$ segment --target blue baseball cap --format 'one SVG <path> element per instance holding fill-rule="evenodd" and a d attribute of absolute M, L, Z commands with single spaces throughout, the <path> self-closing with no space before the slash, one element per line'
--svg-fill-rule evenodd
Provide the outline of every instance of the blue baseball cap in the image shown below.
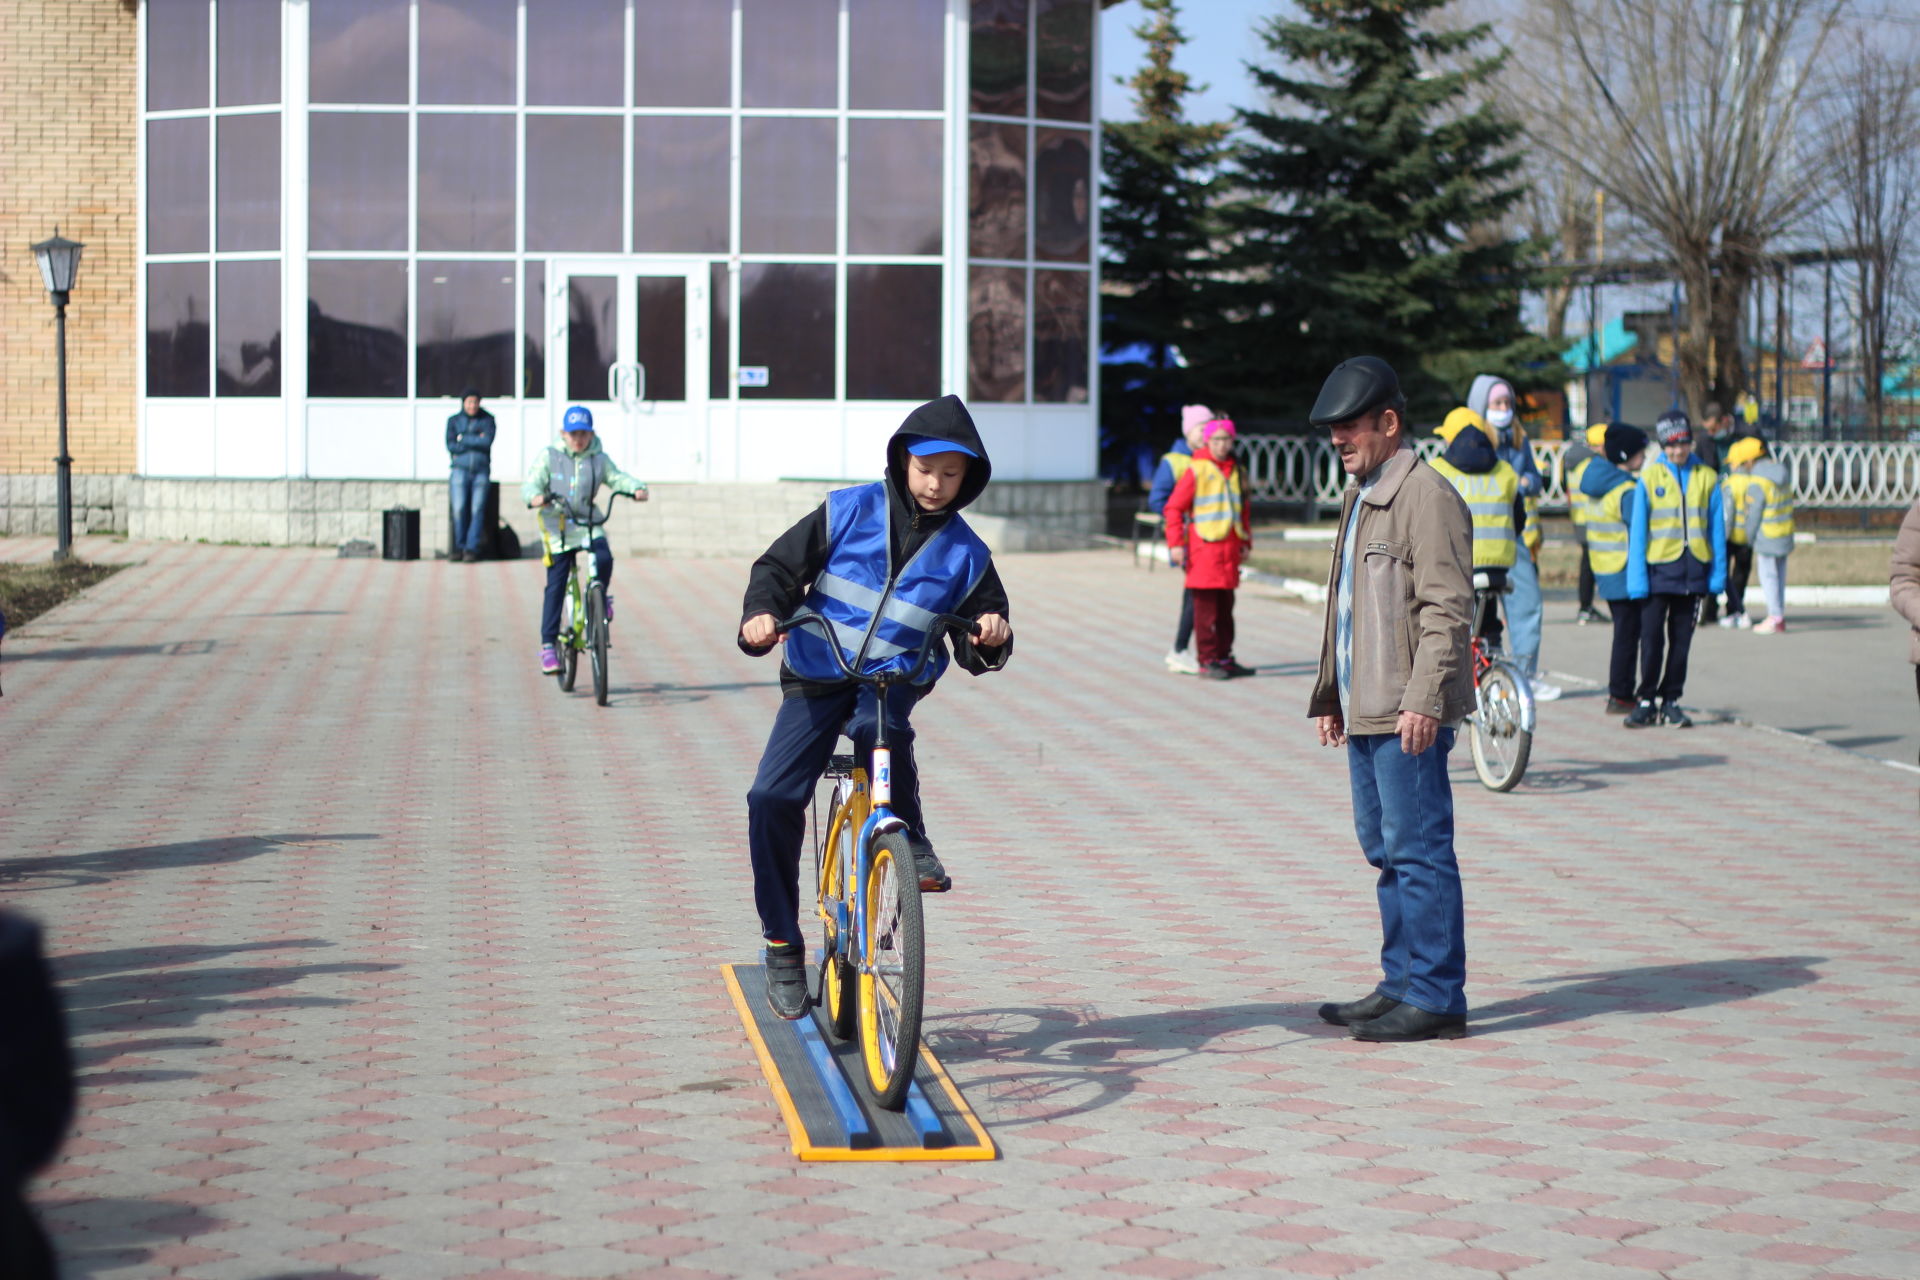
<path fill-rule="evenodd" d="M 979 454 L 970 448 L 955 442 L 924 436 L 910 436 L 906 445 L 907 452 L 915 456 L 923 457 L 946 452 L 957 452 L 969 457 L 978 458 Z"/>
<path fill-rule="evenodd" d="M 584 406 L 575 405 L 568 408 L 564 416 L 562 431 L 594 431 L 592 412 Z"/>

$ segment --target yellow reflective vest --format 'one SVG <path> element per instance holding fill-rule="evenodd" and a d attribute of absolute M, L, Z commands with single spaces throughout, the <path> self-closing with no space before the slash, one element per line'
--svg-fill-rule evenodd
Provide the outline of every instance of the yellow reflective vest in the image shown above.
<path fill-rule="evenodd" d="M 1715 562 L 1708 523 L 1713 492 L 1719 483 L 1716 470 L 1697 463 L 1689 468 L 1684 495 L 1669 466 L 1650 464 L 1642 470 L 1641 482 L 1649 506 L 1646 563 L 1663 564 L 1679 560 L 1684 550 L 1708 566 Z"/>
<path fill-rule="evenodd" d="M 1191 519 L 1195 533 L 1205 542 L 1221 542 L 1233 533 L 1245 541 L 1250 537 L 1245 521 L 1244 466 L 1236 465 L 1230 475 L 1224 472 L 1210 457 L 1195 456 L 1188 461 L 1195 474 L 1195 486 Z"/>
<path fill-rule="evenodd" d="M 1583 459 L 1565 474 L 1564 486 L 1569 498 L 1569 512 L 1572 523 L 1577 527 L 1585 526 L 1588 522 L 1593 500 L 1581 490 L 1580 484 L 1584 471 L 1593 459 L 1589 456 Z"/>
<path fill-rule="evenodd" d="M 1723 499 L 1728 529 L 1728 542 L 1732 545 L 1747 545 L 1749 541 L 1747 531 L 1748 515 L 1754 504 L 1764 505 L 1766 501 L 1766 489 L 1771 487 L 1763 478 L 1751 474 L 1735 472 L 1728 475 L 1723 482 Z"/>
<path fill-rule="evenodd" d="M 1513 505 L 1518 492 L 1518 476 L 1512 466 L 1502 459 L 1488 472 L 1476 474 L 1462 471 L 1442 457 L 1436 457 L 1430 464 L 1454 486 L 1468 506 L 1473 522 L 1473 568 L 1510 568 L 1517 560 L 1517 547 L 1513 519 Z"/>
<path fill-rule="evenodd" d="M 1589 563 L 1595 575 L 1619 574 L 1626 568 L 1629 543 L 1629 529 L 1623 508 L 1624 497 L 1638 484 L 1634 478 L 1628 478 L 1597 499 L 1592 499 L 1586 524 Z"/>

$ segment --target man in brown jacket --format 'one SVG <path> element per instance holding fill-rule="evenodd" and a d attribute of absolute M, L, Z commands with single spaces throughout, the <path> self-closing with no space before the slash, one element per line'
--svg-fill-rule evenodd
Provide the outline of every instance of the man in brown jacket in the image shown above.
<path fill-rule="evenodd" d="M 1472 516 L 1452 485 L 1413 453 L 1397 374 L 1384 360 L 1364 356 L 1346 360 L 1328 377 L 1310 415 L 1313 426 L 1328 426 L 1349 482 L 1333 554 L 1320 668 L 1310 705 L 1322 745 L 1347 747 L 1357 837 L 1368 862 L 1379 870 L 1377 893 L 1383 928 L 1382 979 L 1373 993 L 1350 1003 L 1321 1005 L 1319 1015 L 1363 1040 L 1402 1041 L 1460 1037 L 1466 1030 L 1463 894 L 1453 844 L 1453 806 L 1446 758 L 1454 742 L 1456 723 L 1472 710 L 1474 699 L 1469 661 L 1472 549 Z"/>
<path fill-rule="evenodd" d="M 1920 691 L 1920 499 L 1917 499 L 1906 514 L 1897 535 L 1890 566 L 1890 598 L 1894 609 L 1910 623 L 1913 629 L 1910 645 L 1910 659 L 1916 666 L 1916 689 Z"/>

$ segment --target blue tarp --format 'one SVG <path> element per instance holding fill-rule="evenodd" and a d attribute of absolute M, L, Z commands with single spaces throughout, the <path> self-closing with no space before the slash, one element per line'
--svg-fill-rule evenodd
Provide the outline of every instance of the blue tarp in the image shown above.
<path fill-rule="evenodd" d="M 1597 361 L 1593 367 L 1601 367 L 1611 363 L 1634 348 L 1638 342 L 1638 335 L 1627 330 L 1623 318 L 1616 318 L 1603 325 L 1599 333 Z M 1562 356 L 1562 361 L 1573 374 L 1581 374 L 1589 371 L 1590 340 L 1583 336 L 1570 344 Z"/>

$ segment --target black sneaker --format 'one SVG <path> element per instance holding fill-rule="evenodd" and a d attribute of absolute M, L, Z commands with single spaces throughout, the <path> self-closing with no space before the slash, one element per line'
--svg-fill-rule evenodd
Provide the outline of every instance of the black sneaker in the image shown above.
<path fill-rule="evenodd" d="M 1659 723 L 1659 712 L 1653 700 L 1644 700 L 1639 702 L 1623 721 L 1626 728 L 1633 729 L 1651 727 Z"/>
<path fill-rule="evenodd" d="M 1636 704 L 1632 699 L 1618 699 L 1608 694 L 1605 704 L 1605 713 L 1609 715 L 1625 715 L 1632 711 Z"/>
<path fill-rule="evenodd" d="M 1229 658 L 1220 663 L 1221 669 L 1226 671 L 1229 677 L 1236 678 L 1251 677 L 1257 675 L 1257 669 L 1238 663 L 1236 659 Z"/>
<path fill-rule="evenodd" d="M 922 893 L 946 892 L 951 888 L 951 879 L 927 838 L 908 833 L 907 842 L 913 854 Z"/>
<path fill-rule="evenodd" d="M 1693 722 L 1676 702 L 1670 701 L 1663 704 L 1661 711 L 1661 723 L 1679 728 L 1693 728 Z"/>
<path fill-rule="evenodd" d="M 784 943 L 767 943 L 765 950 L 764 962 L 768 1004 L 775 1015 L 786 1020 L 798 1020 L 806 1015 L 810 1002 L 806 976 L 804 948 L 798 944 Z"/>

